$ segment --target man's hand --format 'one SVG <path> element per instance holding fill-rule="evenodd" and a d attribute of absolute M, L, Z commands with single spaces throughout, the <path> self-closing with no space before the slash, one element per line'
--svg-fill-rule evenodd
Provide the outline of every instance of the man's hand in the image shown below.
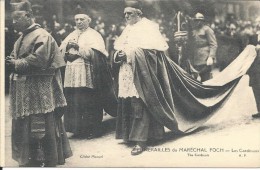
<path fill-rule="evenodd" d="M 208 66 L 213 65 L 214 61 L 212 57 L 208 57 L 207 62 L 207 64 Z"/>
<path fill-rule="evenodd" d="M 79 45 L 75 42 L 72 41 L 68 42 L 68 43 L 66 47 L 66 51 L 68 52 L 71 48 L 72 50 L 72 48 L 78 51 L 79 49 Z"/>
<path fill-rule="evenodd" d="M 77 59 L 81 57 L 77 54 L 74 54 L 66 53 L 66 57 L 67 61 L 72 62 Z"/>
<path fill-rule="evenodd" d="M 12 71 L 16 70 L 15 69 L 15 59 L 11 58 L 13 57 L 8 56 L 7 58 L 6 56 L 5 62 L 7 67 Z"/>
<path fill-rule="evenodd" d="M 126 53 L 123 51 L 119 51 L 117 57 L 115 59 L 116 62 L 122 62 L 127 61 Z"/>
<path fill-rule="evenodd" d="M 10 60 L 15 58 L 11 56 L 8 56 L 4 59 L 6 60 Z"/>

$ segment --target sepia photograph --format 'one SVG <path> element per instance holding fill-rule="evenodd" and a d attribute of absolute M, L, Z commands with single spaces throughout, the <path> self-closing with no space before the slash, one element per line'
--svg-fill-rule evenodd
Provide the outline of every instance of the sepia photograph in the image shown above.
<path fill-rule="evenodd" d="M 0 135 L 0 167 L 46 167 L 69 168 L 110 168 L 114 167 L 131 168 L 171 167 L 178 168 L 202 167 L 211 168 L 235 167 L 240 168 L 260 168 L 260 0 L 254 0 L 3 0 L 1 4 L 1 41 L 0 45 L 1 55 L 1 62 Z"/>

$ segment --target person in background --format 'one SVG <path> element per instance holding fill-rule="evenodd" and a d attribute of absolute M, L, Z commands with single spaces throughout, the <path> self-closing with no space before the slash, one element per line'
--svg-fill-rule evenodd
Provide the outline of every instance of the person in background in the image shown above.
<path fill-rule="evenodd" d="M 216 60 L 216 56 L 217 44 L 216 38 L 214 32 L 209 26 L 205 24 L 205 20 L 204 15 L 200 13 L 196 13 L 195 17 L 194 17 L 192 26 L 193 30 L 192 34 L 193 34 L 194 53 L 193 58 L 190 59 L 193 66 L 198 72 L 199 76 L 198 74 L 197 80 L 201 81 L 202 82 L 207 80 L 211 78 L 211 68 L 213 64 Z"/>
<path fill-rule="evenodd" d="M 242 39 L 242 47 L 245 48 L 250 42 L 251 44 L 252 37 L 254 37 L 254 31 L 253 26 L 250 21 L 245 21 L 244 25 L 245 23 L 244 27 L 243 25 L 241 32 L 240 30 L 240 35 Z"/>
<path fill-rule="evenodd" d="M 10 112 L 12 116 L 12 158 L 18 162 L 20 166 L 28 167 L 31 166 L 54 166 L 65 163 L 65 158 L 72 156 L 72 154 L 69 143 L 62 120 L 64 108 L 67 104 L 63 92 L 60 72 L 59 68 L 65 65 L 64 59 L 60 55 L 58 46 L 53 37 L 39 25 L 34 22 L 34 17 L 31 9 L 31 5 L 28 1 L 15 2 L 11 1 L 11 4 L 14 9 L 12 14 L 14 29 L 22 34 L 15 43 L 11 55 L 6 58 L 6 64 L 12 71 L 10 78 Z"/>
<path fill-rule="evenodd" d="M 252 117 L 255 118 L 260 118 L 260 112 L 259 114 L 260 108 L 260 34 L 255 34 L 249 38 L 249 44 L 256 45 L 256 49 L 257 53 L 256 60 L 255 58 L 254 62 L 251 67 L 248 71 L 248 74 L 250 78 L 249 84 L 252 88 L 256 103 L 257 109 L 257 113 L 253 114 Z"/>
<path fill-rule="evenodd" d="M 85 12 L 84 10 L 80 8 L 75 15 L 74 19 L 75 19 L 77 29 L 68 35 L 62 43 L 60 47 L 61 52 L 66 61 L 65 76 L 64 80 L 65 94 L 68 104 L 68 108 L 64 118 L 65 127 L 67 132 L 72 132 L 75 137 L 86 137 L 90 139 L 99 136 L 101 132 L 101 125 L 103 117 L 103 108 L 108 113 L 115 116 L 116 114 L 117 99 L 114 92 L 112 79 L 108 64 L 106 62 L 107 50 L 106 52 L 104 41 L 100 33 L 89 27 L 91 19 Z"/>
<path fill-rule="evenodd" d="M 238 32 L 238 29 L 236 25 L 237 24 L 231 23 L 229 27 L 230 28 L 227 28 L 226 34 L 222 35 L 218 35 L 217 40 L 218 38 L 218 47 L 216 55 L 217 55 L 218 62 L 217 64 L 220 70 L 221 71 L 227 67 L 232 61 L 234 61 L 237 56 L 242 52 L 244 48 L 242 44 L 242 38 Z"/>

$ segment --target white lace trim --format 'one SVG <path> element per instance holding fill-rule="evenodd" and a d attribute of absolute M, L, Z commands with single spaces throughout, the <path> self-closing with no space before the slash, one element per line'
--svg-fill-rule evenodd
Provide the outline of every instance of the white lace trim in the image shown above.
<path fill-rule="evenodd" d="M 23 114 L 19 116 L 17 115 L 13 115 L 14 120 L 15 119 L 31 115 L 44 114 L 48 113 L 53 112 L 55 108 L 64 107 L 68 105 L 65 103 L 63 104 L 57 104 L 57 105 L 50 108 L 49 109 L 41 110 L 28 111 Z"/>
<path fill-rule="evenodd" d="M 61 80 L 61 76 L 59 71 L 57 71 L 55 77 L 51 76 L 22 76 L 16 75 L 18 76 L 12 75 L 10 77 L 10 101 L 9 110 L 13 117 L 14 118 L 28 116 L 32 114 L 47 113 L 52 112 L 57 107 L 63 107 L 67 105 L 66 100 L 64 96 L 63 91 Z"/>
<path fill-rule="evenodd" d="M 66 69 L 65 72 L 64 87 L 82 87 L 95 88 L 93 87 L 92 74 L 92 65 L 88 63 L 82 62 L 75 60 L 75 61 L 71 63 L 67 63 Z"/>
<path fill-rule="evenodd" d="M 123 63 L 120 68 L 119 75 L 119 92 L 118 97 L 125 98 L 130 97 L 134 97 L 139 98 L 139 95 L 134 84 L 133 75 L 133 73 L 131 65 L 126 63 Z"/>

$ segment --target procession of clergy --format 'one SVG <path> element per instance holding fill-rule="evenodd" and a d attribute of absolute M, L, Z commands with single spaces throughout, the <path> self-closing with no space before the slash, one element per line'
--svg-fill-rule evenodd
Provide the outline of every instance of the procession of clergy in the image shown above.
<path fill-rule="evenodd" d="M 116 139 L 123 139 L 126 143 L 134 141 L 135 145 L 130 154 L 137 155 L 145 150 L 148 140 L 161 140 L 164 136 L 164 126 L 177 134 L 191 132 L 206 122 L 225 101 L 244 74 L 249 73 L 250 77 L 250 84 L 253 88 L 258 110 L 259 111 L 260 86 L 259 75 L 259 62 L 260 54 L 256 44 L 247 46 L 241 54 L 225 69 L 216 77 L 210 79 L 211 67 L 214 63 L 217 46 L 216 39 L 211 28 L 204 23 L 204 17 L 201 13 L 197 13 L 194 18 L 194 28 L 193 33 L 196 46 L 193 58 L 189 60 L 198 74 L 195 78 L 190 75 L 165 55 L 168 45 L 159 31 L 159 26 L 143 16 L 141 3 L 129 1 L 124 10 L 124 14 L 127 24 L 126 28 L 114 43 L 114 57 L 113 69 L 118 70 L 118 77 L 112 79 L 111 69 L 106 60 L 108 56 L 103 39 L 100 34 L 88 26 L 92 19 L 82 10 L 78 10 L 74 17 L 77 29 L 67 36 L 59 48 L 52 36 L 48 33 L 35 22 L 29 1 L 23 1 L 11 3 L 13 7 L 12 17 L 15 29 L 23 33 L 16 42 L 12 54 L 6 58 L 6 66 L 12 68 L 12 73 L 10 77 L 10 111 L 12 115 L 12 157 L 22 166 L 54 166 L 65 163 L 65 159 L 73 155 L 69 143 L 66 132 L 72 132 L 74 137 L 85 137 L 89 139 L 99 136 L 104 112 L 116 118 Z M 64 82 L 62 82 L 60 68 L 66 65 Z M 260 117 L 258 112 L 252 117 Z"/>

